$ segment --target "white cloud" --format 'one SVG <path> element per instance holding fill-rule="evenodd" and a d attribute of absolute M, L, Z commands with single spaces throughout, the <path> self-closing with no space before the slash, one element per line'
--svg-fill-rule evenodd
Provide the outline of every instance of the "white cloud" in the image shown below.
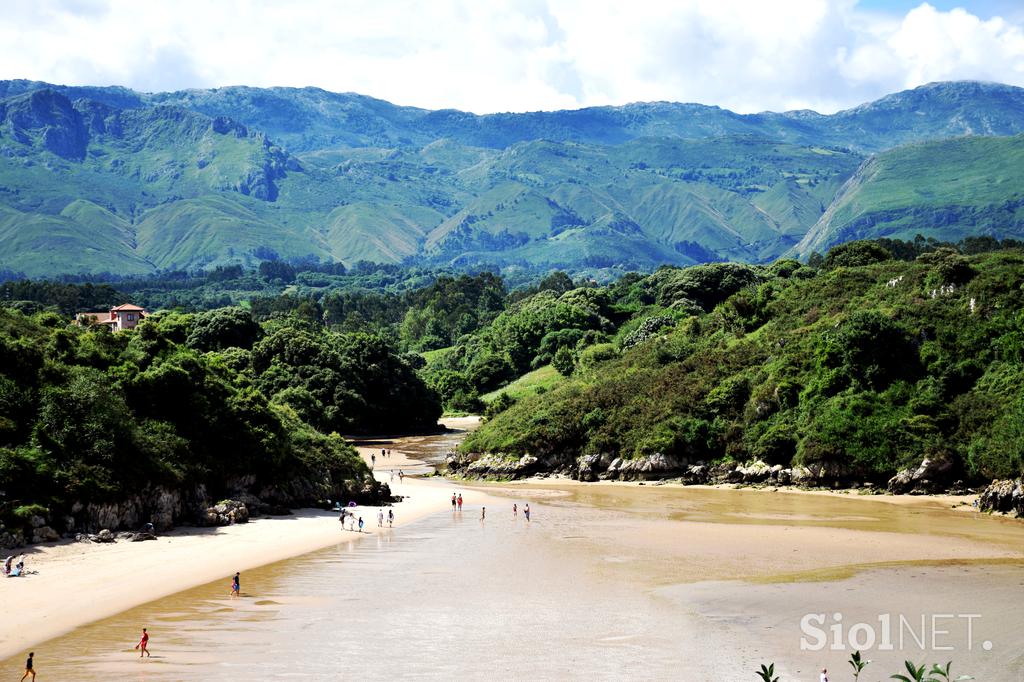
<path fill-rule="evenodd" d="M 1024 29 L 1021 15 L 983 19 L 962 8 L 943 12 L 925 3 L 899 16 L 859 8 L 855 0 L 498 0 L 361 0 L 253 1 L 15 0 L 6 4 L 0 29 L 0 78 L 30 78 L 70 84 L 121 84 L 148 91 L 237 84 L 317 86 L 332 90 L 360 92 L 400 103 L 434 108 L 453 107 L 480 112 L 564 108 L 645 100 L 673 100 L 716 104 L 742 112 L 808 107 L 828 112 L 937 79 L 986 79 L 1024 85 Z"/>

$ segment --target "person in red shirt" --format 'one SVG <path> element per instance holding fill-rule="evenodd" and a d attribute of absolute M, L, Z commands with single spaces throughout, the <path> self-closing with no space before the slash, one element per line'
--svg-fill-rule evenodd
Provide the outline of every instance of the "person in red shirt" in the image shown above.
<path fill-rule="evenodd" d="M 148 656 L 152 656 L 148 650 L 148 644 L 149 636 L 146 628 L 143 628 L 141 637 L 140 641 L 135 648 L 140 650 L 140 659 L 143 655 Z"/>

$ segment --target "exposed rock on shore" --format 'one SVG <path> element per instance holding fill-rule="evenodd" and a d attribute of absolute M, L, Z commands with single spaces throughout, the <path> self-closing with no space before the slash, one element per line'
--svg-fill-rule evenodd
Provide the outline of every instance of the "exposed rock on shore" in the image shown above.
<path fill-rule="evenodd" d="M 29 543 L 52 542 L 64 537 L 86 542 L 112 542 L 118 539 L 133 541 L 156 539 L 150 532 L 136 532 L 150 522 L 156 531 L 166 531 L 177 525 L 218 526 L 247 522 L 251 517 L 261 515 L 289 515 L 292 507 L 323 505 L 329 499 L 375 503 L 391 499 L 390 487 L 373 480 L 364 481 L 348 480 L 338 482 L 328 479 L 293 478 L 271 485 L 261 484 L 253 477 L 244 477 L 227 482 L 228 498 L 216 503 L 202 484 L 189 489 L 171 489 L 160 486 L 147 486 L 135 494 L 116 502 L 76 502 L 63 514 L 35 514 L 25 520 L 25 528 L 7 528 L 0 526 L 0 548 L 11 549 Z"/>
<path fill-rule="evenodd" d="M 247 523 L 249 519 L 249 512 L 245 504 L 236 500 L 225 500 L 217 504 L 208 508 L 202 520 L 202 525 L 209 526 L 221 526 L 230 525 L 238 523 Z"/>
<path fill-rule="evenodd" d="M 1024 517 L 1024 480 L 1020 479 L 994 481 L 983 491 L 979 499 L 979 508 L 983 511 L 990 511 L 1006 513 L 1014 513 L 1019 517 Z"/>
<path fill-rule="evenodd" d="M 650 481 L 675 481 L 686 485 L 709 484 L 731 484 L 777 486 L 791 485 L 832 488 L 842 487 L 871 488 L 876 486 L 871 477 L 848 466 L 835 463 L 820 463 L 789 468 L 759 460 L 711 463 L 657 453 L 634 458 L 624 458 L 606 454 L 585 455 L 572 460 L 555 456 L 539 457 L 528 456 L 514 457 L 491 453 L 450 453 L 446 459 L 447 470 L 453 474 L 473 478 L 518 479 L 541 473 L 556 474 L 587 482 L 603 480 Z M 947 488 L 951 477 L 956 468 L 950 459 L 925 460 L 918 468 L 899 473 L 890 483 L 895 492 L 936 492 Z"/>
<path fill-rule="evenodd" d="M 956 461 L 950 454 L 941 454 L 934 457 L 924 459 L 916 469 L 906 469 L 899 472 L 888 481 L 888 490 L 895 494 L 920 493 L 935 493 L 949 488 L 956 469 Z"/>

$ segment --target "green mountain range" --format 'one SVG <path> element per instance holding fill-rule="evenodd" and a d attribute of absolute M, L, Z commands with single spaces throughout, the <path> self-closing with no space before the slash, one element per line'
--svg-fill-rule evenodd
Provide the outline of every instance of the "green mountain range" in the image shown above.
<path fill-rule="evenodd" d="M 0 271 L 37 276 L 71 273 L 134 274 L 276 259 L 399 262 L 505 267 L 536 265 L 580 270 L 608 268 L 649 269 L 663 263 L 686 264 L 725 259 L 764 262 L 786 255 L 805 255 L 853 238 L 923 234 L 949 239 L 975 234 L 1014 238 L 1024 234 L 1020 197 L 1024 124 L 1024 88 L 969 82 L 931 84 L 828 116 L 806 111 L 743 115 L 699 104 L 647 103 L 566 111 L 485 115 L 402 107 L 368 97 L 314 89 L 236 87 L 151 94 L 115 87 L 69 87 L 29 81 L 0 81 Z"/>

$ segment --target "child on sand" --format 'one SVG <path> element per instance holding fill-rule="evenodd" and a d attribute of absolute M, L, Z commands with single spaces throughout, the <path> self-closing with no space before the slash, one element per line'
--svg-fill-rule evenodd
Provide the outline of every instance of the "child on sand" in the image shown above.
<path fill-rule="evenodd" d="M 240 573 L 237 571 L 232 580 L 231 597 L 238 597 L 240 594 Z"/>
<path fill-rule="evenodd" d="M 148 644 L 149 636 L 146 628 L 143 628 L 141 638 L 139 643 L 134 648 L 140 650 L 140 659 L 143 655 L 148 656 L 152 656 L 148 650 Z"/>
<path fill-rule="evenodd" d="M 30 676 L 34 682 L 36 675 L 34 668 L 34 652 L 30 652 L 26 661 L 25 668 L 25 672 L 21 680 L 23 682 L 25 678 Z"/>
<path fill-rule="evenodd" d="M 360 533 L 364 532 L 363 531 L 364 525 L 364 521 L 361 516 L 360 518 L 359 516 L 358 523 L 358 528 Z"/>

